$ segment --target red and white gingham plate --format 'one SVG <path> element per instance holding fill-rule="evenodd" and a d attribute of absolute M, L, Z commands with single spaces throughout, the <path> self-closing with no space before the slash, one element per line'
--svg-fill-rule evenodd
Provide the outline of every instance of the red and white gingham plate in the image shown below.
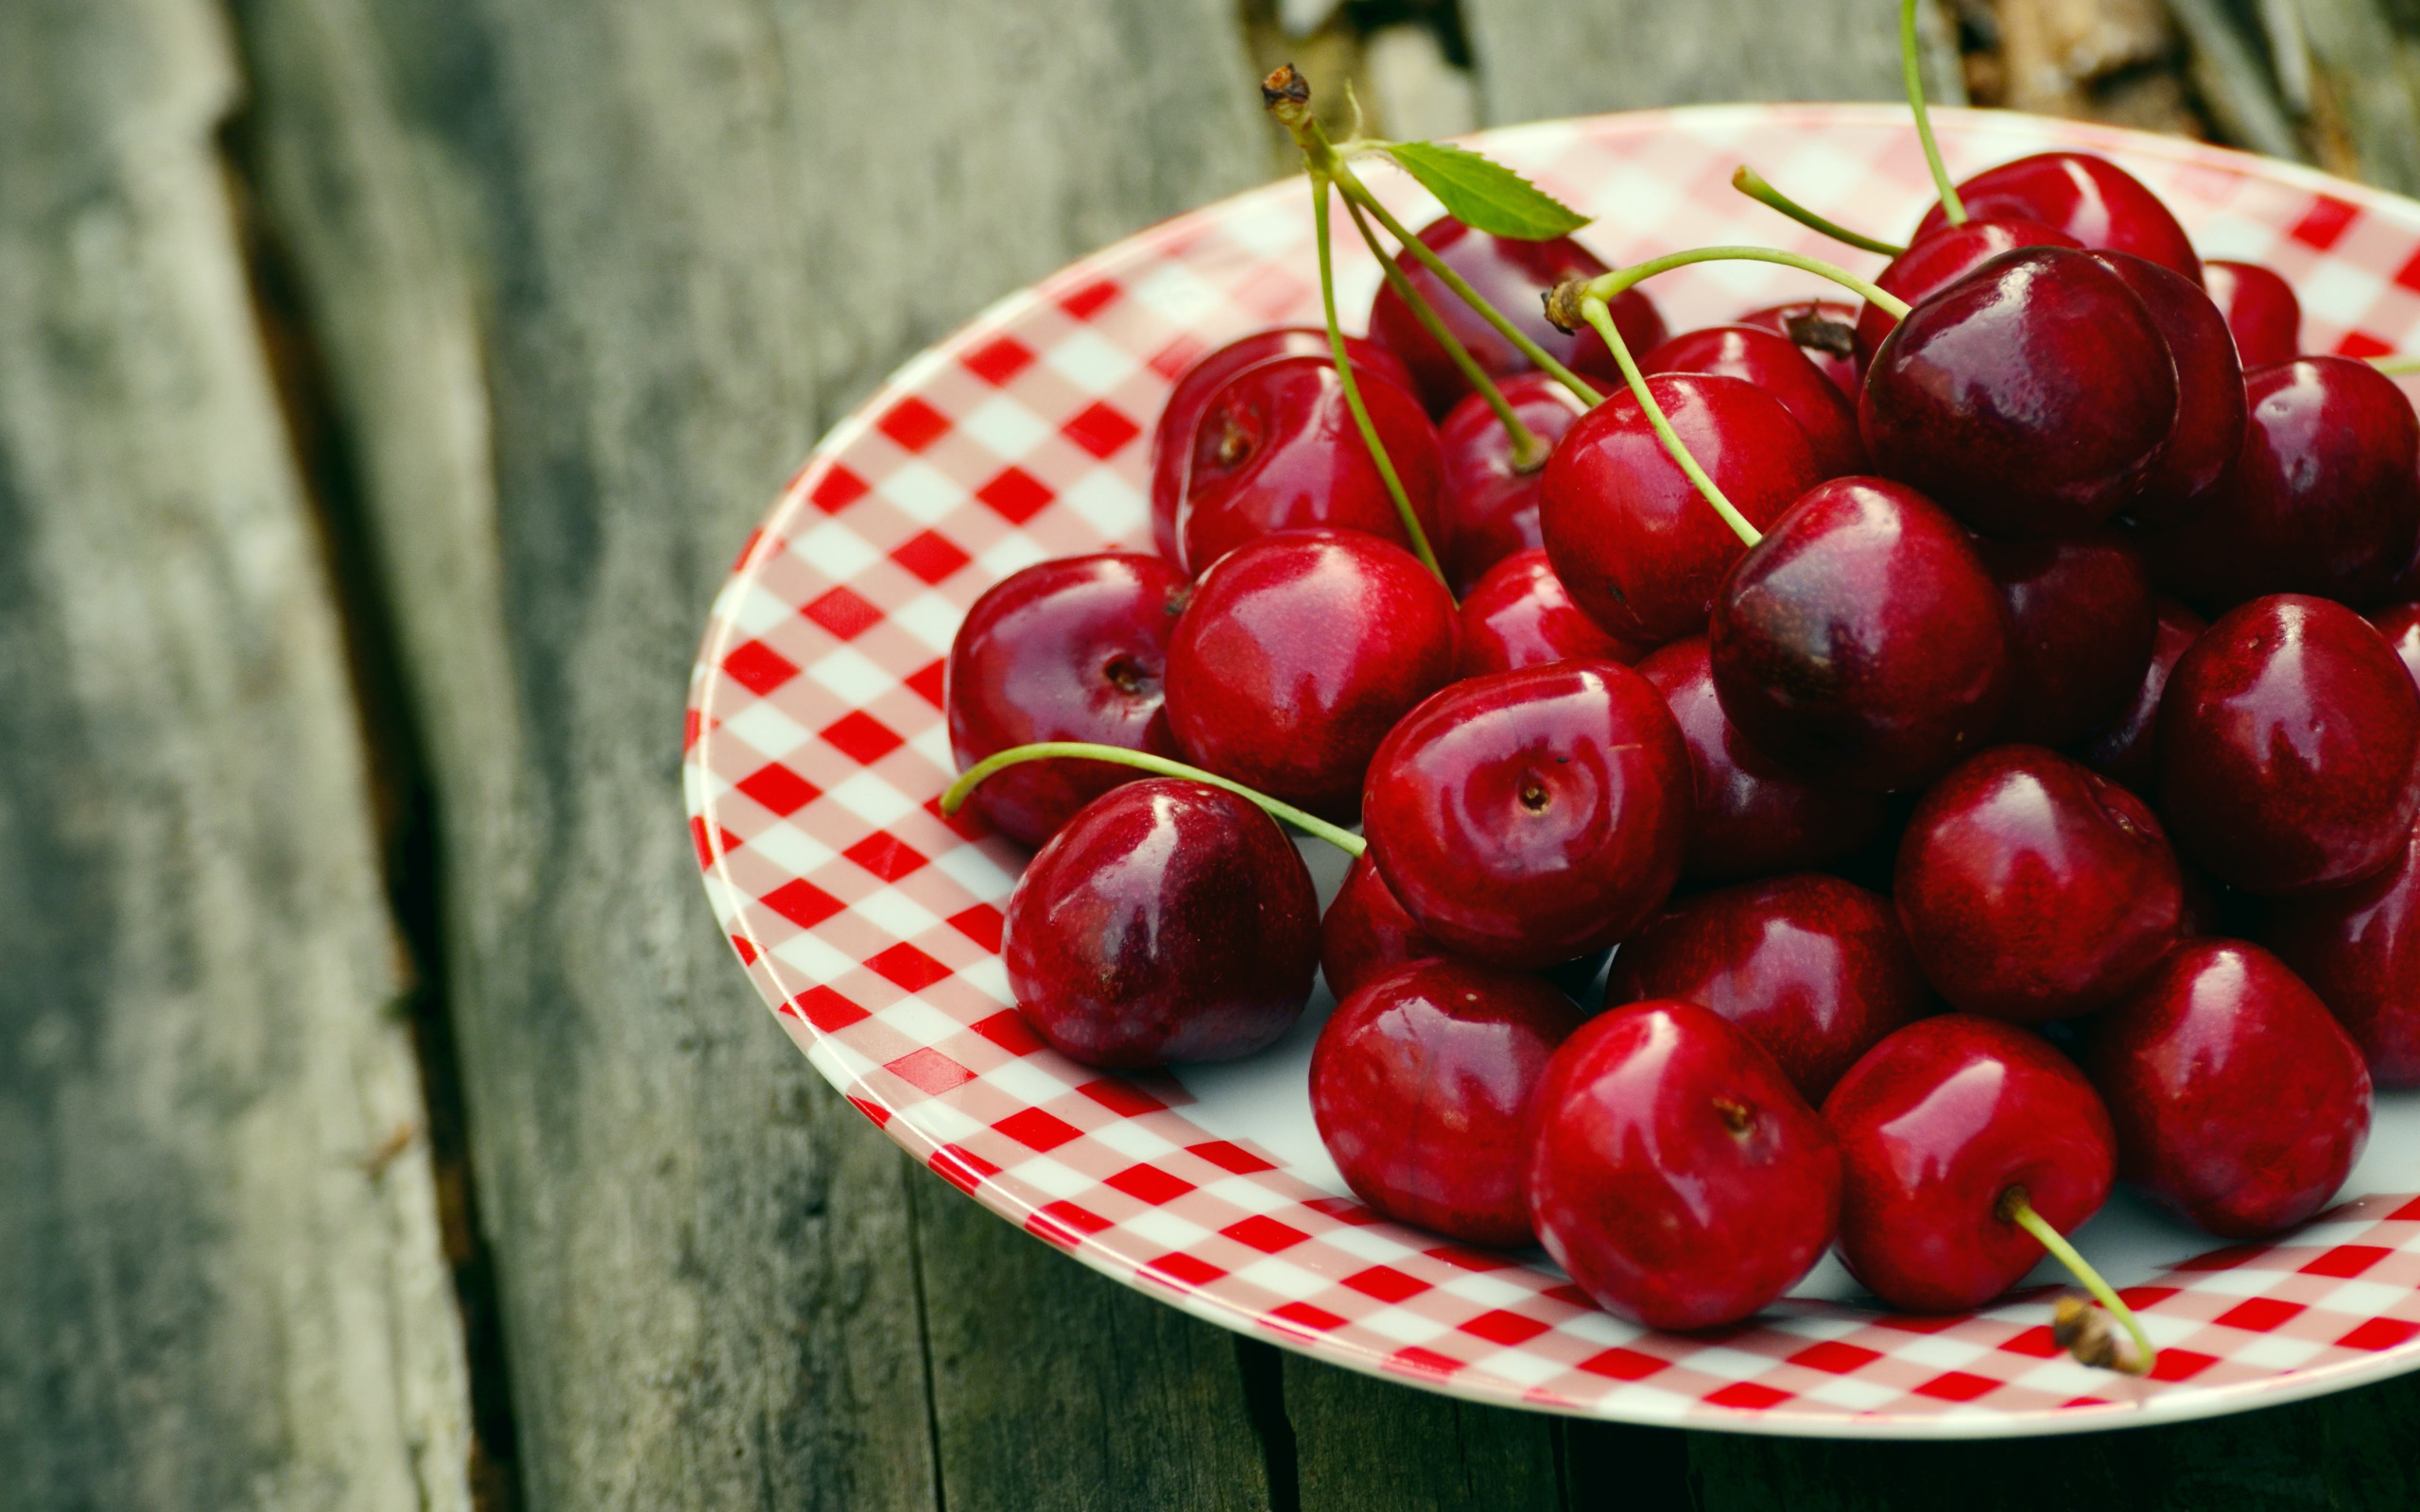
<path fill-rule="evenodd" d="M 1476 1399 L 1648 1423 L 1809 1435 L 1958 1437 L 2121 1427 L 2262 1406 L 2420 1367 L 2420 1103 L 2390 1095 L 2344 1204 L 2275 1245 L 2221 1249 L 2121 1196 L 2080 1239 L 2139 1309 L 2162 1351 L 2154 1379 L 2137 1382 L 2070 1363 L 2049 1342 L 2048 1285 L 1965 1317 L 1905 1317 L 1865 1307 L 1834 1262 L 1758 1320 L 1693 1337 L 1641 1332 L 1597 1310 L 1541 1257 L 1480 1252 L 1380 1219 L 1350 1197 L 1311 1130 L 1303 1073 L 1324 997 L 1289 1040 L 1249 1061 L 1136 1078 L 1098 1074 L 1043 1048 L 1011 1008 L 998 954 L 1004 904 L 1025 855 L 967 812 L 945 822 L 935 803 L 953 768 L 941 710 L 942 660 L 963 611 L 985 588 L 1030 561 L 1117 544 L 1147 550 L 1145 438 L 1175 375 L 1199 352 L 1257 326 L 1319 318 L 1306 189 L 1296 180 L 1165 222 L 998 304 L 893 376 L 791 479 L 715 605 L 691 685 L 683 774 L 705 889 L 748 973 L 812 1064 L 898 1143 L 986 1206 L 1096 1268 L 1216 1322 L 1344 1365 Z M 1880 261 L 1826 244 L 1727 188 L 1741 161 L 1843 222 L 1888 232 L 1910 227 L 1931 196 L 1906 111 L 1872 105 L 1704 108 L 1545 124 L 1488 133 L 1479 145 L 1600 219 L 1580 237 L 1614 265 L 1689 245 L 1750 241 L 1800 249 L 1872 272 Z M 2207 254 L 2267 263 L 2299 289 L 2308 348 L 2363 355 L 2420 344 L 2420 205 L 2295 168 L 2179 141 L 2011 114 L 1942 112 L 1944 150 L 1958 174 L 2057 145 L 2106 153 L 2163 194 Z M 1677 331 L 1819 289 L 1807 276 L 1765 265 L 1731 264 L 1669 273 L 1651 287 Z M 1365 311 L 1378 275 L 1357 245 L 1341 258 L 1342 307 Z M 1373 168 L 1375 184 L 1416 225 L 1435 209 L 1402 175 Z"/>

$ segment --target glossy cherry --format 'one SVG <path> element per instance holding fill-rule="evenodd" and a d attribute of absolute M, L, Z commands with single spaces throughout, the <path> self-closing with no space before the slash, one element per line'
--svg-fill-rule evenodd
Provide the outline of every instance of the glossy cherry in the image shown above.
<path fill-rule="evenodd" d="M 1648 647 L 1614 637 L 1581 610 L 1562 585 L 1543 549 L 1530 548 L 1495 563 L 1461 603 L 1461 677 L 1470 677 L 1569 660 L 1604 660 L 1634 664 Z"/>
<path fill-rule="evenodd" d="M 1151 524 L 1155 548 L 1171 562 L 1181 559 L 1176 513 L 1192 451 L 1195 427 L 1211 396 L 1231 378 L 1246 369 L 1277 356 L 1330 356 L 1331 349 L 1323 327 L 1275 327 L 1253 332 L 1198 357 L 1179 375 L 1152 432 L 1150 446 Z M 1409 388 L 1410 372 L 1392 352 L 1362 337 L 1345 336 L 1348 357 L 1357 371 L 1374 372 Z"/>
<path fill-rule="evenodd" d="M 2270 953 L 2240 941 L 2195 938 L 2179 946 L 2129 998 L 2094 1021 L 2085 1041 L 2083 1062 L 2103 1098 L 2118 1135 L 2120 1176 L 2208 1231 L 2231 1239 L 2273 1234 L 2313 1215 L 2329 1203 L 2367 1143 L 2373 1088 L 2359 1049 L 2309 988 Z"/>
<path fill-rule="evenodd" d="M 2083 764 L 2148 799 L 2155 794 L 2157 770 L 2156 716 L 2169 679 L 2177 661 L 2208 627 L 2205 620 L 2179 602 L 2163 597 L 2156 600 L 2156 627 L 2151 661 L 2124 706 L 2075 752 Z"/>
<path fill-rule="evenodd" d="M 1777 400 L 1799 423 L 1812 448 L 1819 477 L 1831 477 L 1868 471 L 1855 405 L 1788 336 L 1742 324 L 1706 328 L 1675 336 L 1639 359 L 1642 373 L 1698 372 L 1735 377 L 1746 381 Z"/>
<path fill-rule="evenodd" d="M 1962 527 L 1916 490 L 1879 479 L 1851 478 L 1824 483 L 1804 496 L 1734 569 L 1715 608 L 1710 637 L 1712 673 L 1724 715 L 1755 746 L 1808 780 L 1877 792 L 1917 787 L 1979 746 L 2003 714 L 2009 684 L 2006 616 L 1999 594 Z"/>
<path fill-rule="evenodd" d="M 954 759 L 961 769 L 1004 748 L 1039 741 L 1084 741 L 1174 756 L 1179 754 L 1162 706 L 1168 644 L 1185 585 L 1182 575 L 1164 559 L 1134 553 L 1105 553 L 1035 563 L 994 585 L 972 605 L 954 638 L 944 675 L 944 704 Z M 1133 769 L 1097 762 L 1053 760 L 1022 764 L 1003 771 L 976 790 L 975 802 L 1000 831 L 1028 845 L 1040 845 L 1097 796 L 1137 776 Z"/>
<path fill-rule="evenodd" d="M 1622 640 L 1655 644 L 1703 630 L 1717 587 L 1746 548 L 1673 460 L 1627 388 L 1583 417 L 1565 436 L 1544 470 L 1541 520 L 1548 558 L 1576 604 Z M 1821 474 L 1804 431 L 1778 401 L 1737 377 L 1662 373 L 1646 382 L 1683 444 L 1739 512 L 1759 529 L 1774 522 Z"/>
<path fill-rule="evenodd" d="M 1293 1024 L 1308 1000 L 1319 952 L 1318 901 L 1306 868 L 1276 822 L 1246 799 L 1201 783 L 1154 779 L 1133 782 L 1099 799 L 1061 830 L 1026 868 L 1008 902 L 1002 957 L 1018 1010 L 1051 1047 L 1087 1065 L 1124 1068 L 1240 1057 L 1268 1045 Z"/>
<path fill-rule="evenodd" d="M 2022 1023 L 2071 1017 L 2106 1005 L 2140 980 L 2176 939 L 2183 907 L 2179 865 L 2150 809 L 2125 789 L 2073 761 L 2038 746 L 1996 746 L 1966 761 L 1926 792 L 1902 839 L 1893 891 L 1910 944 L 1928 980 L 1956 1009 Z"/>
<path fill-rule="evenodd" d="M 1884 1037 L 1931 1011 L 1931 997 L 1889 899 L 1834 876 L 1806 873 L 1754 882 L 1683 899 L 1618 949 L 1607 982 L 1606 1006 L 1655 999 L 1678 999 L 1709 1008 L 1746 1033 L 1767 1051 L 1801 1094 L 1817 1105 L 1844 1073 Z"/>
<path fill-rule="evenodd" d="M 2074 1229 L 2103 1207 L 2115 1180 L 2115 1135 L 2101 1098 L 2072 1062 L 2036 1035 L 1991 1019 L 1952 1013 L 1910 1025 L 1879 1043 L 1843 1077 L 1822 1109 L 1841 1147 L 1843 1180 L 1839 1252 L 1851 1273 L 1887 1303 L 1917 1313 L 1949 1314 L 1979 1306 L 2007 1291 L 2043 1258 L 2043 1245 L 2000 1212 L 2012 1188 L 2059 1233 Z"/>
<path fill-rule="evenodd" d="M 1807 784 L 1754 747 L 1724 716 L 1713 681 L 1709 643 L 1702 635 L 1670 644 L 1636 663 L 1636 670 L 1662 693 L 1691 755 L 1696 811 L 1683 865 L 1685 881 L 1725 882 L 1831 865 L 1856 853 L 1879 834 L 1886 821 L 1885 800 L 1877 794 Z"/>
<path fill-rule="evenodd" d="M 2312 989 L 2359 1045 L 2375 1083 L 2389 1088 L 2420 1087 L 2420 833 L 2414 833 L 2387 868 L 2349 886 L 2275 902 L 2268 911 L 2257 936 Z"/>
<path fill-rule="evenodd" d="M 2150 312 L 2124 282 L 2087 253 L 2036 246 L 1999 254 L 1918 305 L 1893 330 L 1868 364 L 1859 412 L 1864 439 L 1877 471 L 1927 492 L 1968 525 L 1989 536 L 2045 540 L 2091 529 L 2132 500 L 2151 478 L 2178 415 L 2177 371 Z"/>
<path fill-rule="evenodd" d="M 2299 595 L 2274 595 L 2243 605 L 2214 623 L 2178 660 L 2161 700 L 2157 732 L 2160 811 L 2180 851 L 2229 885 L 2271 897 L 2342 885 L 2378 870 L 2398 853 L 2420 803 L 2413 765 L 2420 760 L 2420 694 L 2400 660 L 2368 623 L 2338 604 Z"/>
<path fill-rule="evenodd" d="M 2029 220 L 1977 218 L 1920 238 L 1875 277 L 1877 287 L 1914 306 L 2001 253 L 2026 247 L 2053 247 L 2081 249 L 2082 244 L 2065 233 Z M 1861 305 L 1855 320 L 1853 345 L 1856 368 L 1859 375 L 1897 322 L 1897 318 L 1871 302 Z M 1849 390 L 1853 398 L 1861 391 L 1861 382 Z"/>
<path fill-rule="evenodd" d="M 1365 834 L 1378 870 L 1409 915 L 1449 950 L 1495 964 L 1531 970 L 1570 959 L 1620 940 L 1654 914 L 1676 881 L 1693 808 L 1688 753 L 1658 692 L 1641 677 L 1615 662 L 1558 662 L 1463 680 L 1418 708 L 1390 733 L 1371 765 L 1364 802 Z"/>
<path fill-rule="evenodd" d="M 1200 577 L 1170 642 L 1166 683 L 1169 727 L 1189 761 L 1263 793 L 1330 816 L 1351 816 L 1373 752 L 1406 712 L 1452 679 L 1457 654 L 1455 607 L 1443 584 L 1402 548 L 1365 533 L 1317 530 L 1280 532 L 1237 548 Z"/>
<path fill-rule="evenodd" d="M 2140 493 L 2125 507 L 2129 517 L 2140 525 L 2160 527 L 2187 522 L 2204 510 L 2241 447 L 2248 417 L 2242 367 L 2223 316 L 2202 287 L 2166 267 L 2120 251 L 2092 252 L 2141 300 L 2161 335 L 2176 369 L 2178 414 L 2157 463 Z"/>
<path fill-rule="evenodd" d="M 2061 151 L 2027 157 L 1987 169 L 1957 185 L 1962 206 L 1970 217 L 2025 219 L 2061 231 L 2087 248 L 2127 252 L 2162 266 L 2198 284 L 2203 280 L 2202 265 L 2181 225 L 2153 193 L 2113 163 L 2088 154 Z M 1937 204 L 1928 211 L 1913 238 L 1920 243 L 1947 226 L 1944 210 Z"/>
<path fill-rule="evenodd" d="M 1309 1068 L 1309 1099 L 1322 1142 L 1353 1192 L 1377 1211 L 1451 1238 L 1489 1246 L 1528 1245 L 1533 1236 L 1524 1188 L 1529 1105 L 1554 1050 L 1584 1021 L 1584 1012 L 1544 978 L 1460 960 L 1419 961 L 1369 982 L 1345 998 L 1320 1032 Z"/>
<path fill-rule="evenodd" d="M 1859 305 L 1836 300 L 1812 299 L 1758 308 L 1739 315 L 1735 322 L 1790 337 L 1800 350 L 1853 404 L 1860 383 L 1854 355 L 1854 334 L 1859 315 Z"/>
<path fill-rule="evenodd" d="M 1840 1196 L 1840 1154 L 1829 1131 L 1763 1049 L 1720 1016 L 1690 1003 L 1637 1004 L 1590 1021 L 1559 1048 L 1533 1097 L 1527 1195 L 1537 1236 L 1551 1257 L 1602 1307 L 1647 1327 L 1690 1331 L 1738 1321 L 1778 1298 L 1819 1260 L 1836 1231 Z"/>
<path fill-rule="evenodd" d="M 2009 616 L 2011 685 L 2008 708 L 1996 738 L 2052 746 L 2069 745 L 2105 724 L 2141 684 L 2156 638 L 2157 618 L 2150 575 L 2138 552 L 2116 530 L 2105 529 L 2055 541 L 2003 542 L 1979 539 L 1976 549 L 1999 590 Z"/>
<path fill-rule="evenodd" d="M 1440 428 L 1444 477 L 1443 495 L 1450 546 L 1443 559 L 1457 593 L 1467 594 L 1487 571 L 1507 557 L 1543 543 L 1538 516 L 1544 454 L 1525 472 L 1514 467 L 1510 434 L 1482 398 L 1474 394 L 1456 406 Z M 1556 444 L 1582 412 L 1581 404 L 1559 383 L 1542 374 L 1529 373 L 1508 376 L 1498 384 L 1502 396 L 1525 427 L 1547 449 Z"/>
<path fill-rule="evenodd" d="M 1208 400 L 1196 425 L 1193 452 L 1176 513 L 1181 564 L 1196 574 L 1236 547 L 1279 529 L 1321 526 L 1365 531 L 1409 549 L 1409 537 L 1352 414 L 1336 369 L 1322 357 L 1290 356 L 1267 360 L 1233 375 Z M 1434 551 L 1449 549 L 1449 525 L 1443 504 L 1443 467 L 1437 431 L 1409 391 L 1373 373 L 1363 373 L 1360 395 Z"/>
<path fill-rule="evenodd" d="M 2420 602 L 2403 602 L 2374 611 L 2368 617 L 2415 678 L 2420 680 Z"/>
<path fill-rule="evenodd" d="M 1541 296 L 1572 277 L 1589 277 L 1607 271 L 1603 263 L 1567 237 L 1532 243 L 1478 232 L 1449 217 L 1442 217 L 1417 232 L 1418 238 L 1545 352 L 1570 366 L 1577 342 L 1546 321 Z M 1397 353 L 1412 370 L 1419 395 L 1433 415 L 1444 415 L 1472 391 L 1443 349 L 1428 335 L 1391 286 L 1381 284 L 1369 315 L 1370 337 Z M 1485 371 L 1497 378 L 1532 369 L 1530 360 L 1405 249 L 1394 259 L 1406 277 Z M 1664 339 L 1663 322 L 1644 292 L 1633 289 L 1611 306 L 1616 323 L 1634 351 L 1643 351 Z"/>
<path fill-rule="evenodd" d="M 2214 304 L 2222 312 L 2235 340 L 2242 366 L 2247 369 L 2290 361 L 2301 353 L 2299 301 L 2288 281 L 2261 266 L 2215 259 L 2204 265 L 2203 284 Z"/>
<path fill-rule="evenodd" d="M 1440 957 L 1449 954 L 1413 920 L 1395 898 L 1366 851 L 1353 860 L 1338 891 L 1322 919 L 1320 961 L 1322 973 L 1330 992 L 1340 1002 L 1365 985 L 1416 961 Z"/>

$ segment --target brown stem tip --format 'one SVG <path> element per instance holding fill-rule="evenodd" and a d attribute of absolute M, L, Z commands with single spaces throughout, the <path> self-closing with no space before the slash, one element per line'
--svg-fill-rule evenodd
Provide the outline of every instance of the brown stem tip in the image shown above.
<path fill-rule="evenodd" d="M 1310 98 L 1310 89 L 1306 79 L 1289 62 L 1280 65 L 1264 78 L 1261 87 L 1264 107 L 1282 117 L 1290 111 L 1298 112 L 1307 106 Z"/>
<path fill-rule="evenodd" d="M 1589 280 L 1584 277 L 1574 277 L 1546 291 L 1541 296 L 1547 319 L 1558 330 L 1567 335 L 1578 333 L 1586 323 L 1581 310 L 1581 302 L 1586 292 Z"/>
<path fill-rule="evenodd" d="M 1853 357 L 1855 331 L 1852 325 L 1824 318 L 1811 309 L 1785 318 L 1785 328 L 1791 340 L 1802 347 L 1812 347 L 1842 359 Z"/>
<path fill-rule="evenodd" d="M 2062 1297 L 2055 1306 L 2052 1332 L 2053 1341 L 2085 1366 L 2134 1373 L 2139 1372 L 2140 1364 L 2108 1314 L 2070 1296 Z"/>

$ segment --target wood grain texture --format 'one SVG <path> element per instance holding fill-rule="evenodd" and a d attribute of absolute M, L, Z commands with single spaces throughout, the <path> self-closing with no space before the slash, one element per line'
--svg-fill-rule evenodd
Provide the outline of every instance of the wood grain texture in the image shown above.
<path fill-rule="evenodd" d="M 0 9 L 0 1501 L 13 1507 L 440 1509 L 467 1506 L 468 1409 L 460 1338 L 436 1222 L 416 1069 L 397 1002 L 401 967 L 377 868 L 359 738 L 321 561 L 262 357 L 213 137 L 236 95 L 219 16 L 203 0 L 18 0 Z"/>
<path fill-rule="evenodd" d="M 708 603 L 741 539 L 811 440 L 891 366 L 995 297 L 1129 230 L 1249 182 L 1266 163 L 1231 13 L 1219 0 L 1093 0 L 1040 8 L 804 0 L 237 0 L 254 86 L 265 203 L 300 268 L 350 440 L 440 810 L 452 979 L 475 1160 L 498 1266 L 525 1480 L 533 1507 L 929 1507 L 957 1458 L 967 1464 L 951 1503 L 978 1504 L 983 1425 L 952 1418 L 936 1457 L 920 1320 L 969 1363 L 1015 1343 L 970 1310 L 996 1292 L 917 1282 L 909 1181 L 925 1180 L 821 1082 L 767 1019 L 710 921 L 680 820 L 678 742 L 685 673 Z M 1198 1418 L 1227 1351 L 1118 1299 L 1064 1260 L 1041 1255 L 1025 1305 L 1040 1326 L 1068 1315 L 1067 1356 L 1133 1350 L 1120 1410 Z M 1210 1420 L 1142 1425 L 1096 1419 L 1136 1437 L 1064 1485 L 1118 1471 L 1144 1452 L 1244 1431 Z M 993 1403 L 938 1362 L 931 1390 Z"/>
<path fill-rule="evenodd" d="M 1296 1437 L 1301 1512 L 1546 1512 L 1563 1503 L 1556 1464 L 1556 1418 L 1462 1401 L 1355 1373 L 1295 1355 L 1285 1359 L 1285 1405 Z"/>

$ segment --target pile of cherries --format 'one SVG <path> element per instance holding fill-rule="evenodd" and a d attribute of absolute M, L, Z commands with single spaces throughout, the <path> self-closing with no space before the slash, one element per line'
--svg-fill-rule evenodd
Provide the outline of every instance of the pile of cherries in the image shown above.
<path fill-rule="evenodd" d="M 1739 1320 L 1784 1294 L 1830 1246 L 1884 1303 L 1929 1313 L 1975 1308 L 2011 1288 L 2124 1179 L 2215 1235 L 2271 1235 L 2326 1206 L 2366 1143 L 2374 1087 L 2420 1085 L 2420 423 L 2397 385 L 2363 361 L 2299 353 L 2295 295 L 2266 268 L 2202 261 L 2160 200 L 2109 162 L 2062 151 L 2002 165 L 1959 185 L 1963 219 L 1937 206 L 1876 283 L 1910 313 L 1814 299 L 1674 336 L 1636 287 L 1608 302 L 1643 381 L 1632 386 L 1597 329 L 1555 330 L 1540 297 L 1608 270 L 1572 240 L 1512 241 L 1441 218 L 1418 239 L 1553 357 L 1613 396 L 1587 408 L 1405 249 L 1396 264 L 1431 318 L 1385 287 L 1346 355 L 1366 412 L 1443 575 L 1424 567 L 1319 329 L 1263 330 L 1202 356 L 1177 383 L 1151 443 L 1153 556 L 1116 551 L 1028 566 L 979 599 L 947 662 L 948 726 L 961 766 L 1040 742 L 1087 741 L 1214 774 L 1226 784 L 1036 751 L 960 780 L 998 830 L 1038 850 L 1011 900 L 1004 955 L 1016 1004 L 1046 1041 L 1080 1061 L 1117 1069 L 1251 1055 L 1298 1020 L 1321 970 L 1338 1000 L 1309 1069 L 1317 1125 L 1350 1187 L 1376 1211 L 1463 1242 L 1545 1247 L 1604 1307 L 1650 1326 L 1692 1330 Z M 1306 868 L 1272 812 L 1357 853 L 1323 918 Z M 1638 399 L 1638 386 L 1759 540 L 1751 547 L 1715 514 Z M 1546 455 L 1532 459 L 1430 330 L 1456 336 Z"/>

